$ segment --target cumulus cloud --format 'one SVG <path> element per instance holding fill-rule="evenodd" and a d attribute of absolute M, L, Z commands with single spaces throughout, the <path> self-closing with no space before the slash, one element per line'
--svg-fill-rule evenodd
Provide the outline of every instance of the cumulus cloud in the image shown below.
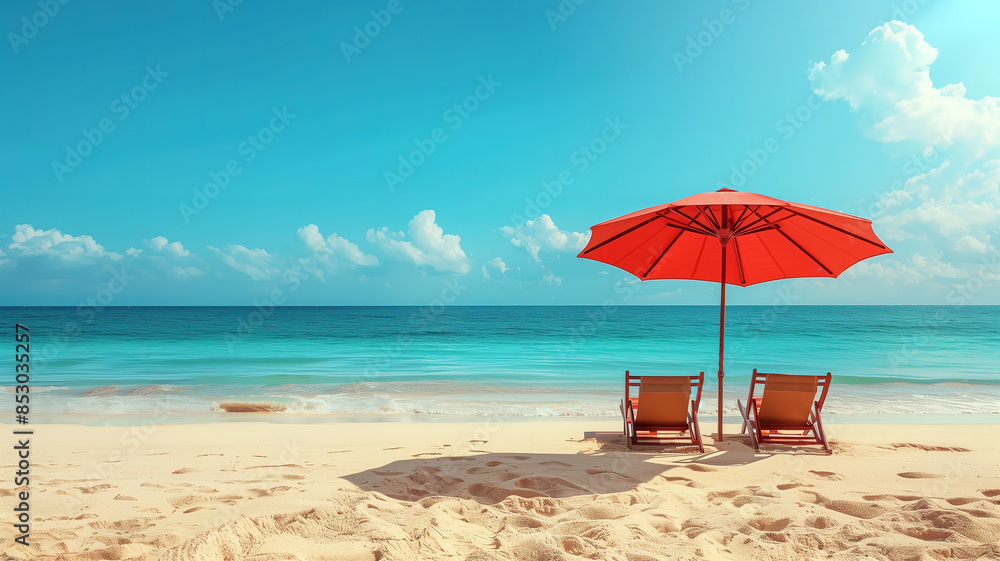
<path fill-rule="evenodd" d="M 88 265 L 105 258 L 116 260 L 123 258 L 120 254 L 107 251 L 90 236 L 85 235 L 77 236 L 62 233 L 57 229 L 44 230 L 36 229 L 28 224 L 15 225 L 15 233 L 11 238 L 12 242 L 7 247 L 10 252 L 10 257 L 27 256 L 45 256 L 56 260 L 65 265 Z"/>
<path fill-rule="evenodd" d="M 135 248 L 136 247 L 131 247 L 126 250 L 126 255 L 130 257 L 135 257 L 143 253 L 143 250 Z"/>
<path fill-rule="evenodd" d="M 947 284 L 976 275 L 983 267 L 982 261 L 999 250 L 991 242 L 1000 228 L 1000 98 L 989 96 L 970 100 L 962 83 L 934 86 L 930 70 L 939 53 L 916 27 L 895 20 L 873 29 L 857 50 L 835 52 L 829 62 L 819 62 L 810 68 L 809 78 L 815 91 L 829 100 L 845 100 L 858 115 L 866 135 L 875 140 L 890 143 L 914 142 L 923 149 L 924 159 L 913 158 L 901 168 L 910 177 L 890 188 L 879 202 L 881 210 L 873 216 L 875 230 L 889 241 L 895 241 L 896 255 L 887 256 L 874 263 L 863 262 L 849 270 L 852 276 L 873 276 L 893 285 L 933 280 Z M 933 160 L 939 161 L 932 166 L 924 164 Z"/>
<path fill-rule="evenodd" d="M 557 277 L 549 270 L 543 277 L 542 284 L 546 284 L 552 287 L 557 287 L 562 284 L 563 278 L 561 277 Z"/>
<path fill-rule="evenodd" d="M 917 140 L 927 147 L 949 143 L 961 139 L 996 147 L 1000 141 L 1000 98 L 989 96 L 976 100 L 965 97 L 967 88 L 960 82 L 935 88 L 930 76 L 930 66 L 937 59 L 938 51 L 928 43 L 917 27 L 897 21 L 891 21 L 872 30 L 859 48 L 851 53 L 841 50 L 834 53 L 829 62 L 815 63 L 810 70 L 809 78 L 816 92 L 829 100 L 842 99 L 863 116 L 868 134 L 874 139 L 886 142 Z"/>
<path fill-rule="evenodd" d="M 169 242 L 168 239 L 162 236 L 158 236 L 149 240 L 149 245 L 157 252 L 167 253 L 176 257 L 186 257 L 190 255 L 190 251 L 186 250 L 179 241 Z"/>
<path fill-rule="evenodd" d="M 297 230 L 299 237 L 312 252 L 317 261 L 334 268 L 341 264 L 346 264 L 352 266 L 377 266 L 380 261 L 373 255 L 367 255 L 355 244 L 343 237 L 339 237 L 335 232 L 325 239 L 316 224 L 309 224 Z"/>
<path fill-rule="evenodd" d="M 265 280 L 277 278 L 281 273 L 279 258 L 262 249 L 250 249 L 244 246 L 236 244 L 237 245 L 228 245 L 221 249 L 210 246 L 207 247 L 219 256 L 225 264 L 238 271 L 247 275 L 254 280 Z"/>
<path fill-rule="evenodd" d="M 516 227 L 505 226 L 501 230 L 514 246 L 525 249 L 536 262 L 541 262 L 539 253 L 543 248 L 555 252 L 566 251 L 578 251 L 583 249 L 589 239 L 589 233 L 571 232 L 560 230 L 554 223 L 550 216 L 543 214 L 536 219 L 527 221 L 524 225 Z"/>
<path fill-rule="evenodd" d="M 172 270 L 180 277 L 186 279 L 204 275 L 204 272 L 194 267 L 176 267 Z"/>
<path fill-rule="evenodd" d="M 410 221 L 408 233 L 398 232 L 390 232 L 386 226 L 379 229 L 369 229 L 366 235 L 366 239 L 377 246 L 389 256 L 397 260 L 423 267 L 430 267 L 439 272 L 464 274 L 469 272 L 471 268 L 468 258 L 460 245 L 461 238 L 456 235 L 443 233 L 443 229 L 436 223 L 436 216 L 434 210 L 423 210 Z"/>

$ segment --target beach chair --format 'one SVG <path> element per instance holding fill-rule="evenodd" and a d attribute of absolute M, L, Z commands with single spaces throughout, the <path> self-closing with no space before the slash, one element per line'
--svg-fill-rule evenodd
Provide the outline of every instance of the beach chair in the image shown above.
<path fill-rule="evenodd" d="M 625 371 L 625 398 L 621 403 L 623 429 L 629 448 L 638 445 L 658 445 L 688 441 L 698 446 L 700 451 L 705 452 L 697 418 L 704 378 L 703 372 L 696 376 L 635 376 Z M 662 436 L 661 432 L 677 432 L 677 436 Z M 630 396 L 632 388 L 638 388 L 636 397 Z M 692 389 L 696 389 L 695 398 L 691 399 Z"/>
<path fill-rule="evenodd" d="M 821 413 L 832 377 L 829 372 L 824 376 L 793 375 L 760 373 L 754 369 L 746 408 L 738 399 L 737 404 L 744 421 L 741 435 L 749 430 L 754 449 L 759 450 L 760 443 L 795 445 L 820 444 L 828 453 L 832 451 L 822 426 Z M 754 397 L 758 384 L 762 388 L 760 397 Z"/>

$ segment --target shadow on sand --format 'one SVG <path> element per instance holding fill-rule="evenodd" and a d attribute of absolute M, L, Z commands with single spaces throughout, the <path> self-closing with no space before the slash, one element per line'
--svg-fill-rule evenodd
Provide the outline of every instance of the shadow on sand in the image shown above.
<path fill-rule="evenodd" d="M 545 497 L 560 498 L 625 492 L 661 477 L 673 483 L 694 485 L 693 481 L 683 476 L 690 471 L 720 471 L 729 466 L 738 466 L 766 460 L 776 454 L 761 451 L 755 454 L 746 435 L 727 435 L 724 442 L 709 443 L 705 453 L 699 453 L 695 446 L 639 447 L 629 450 L 620 432 L 585 432 L 579 442 L 593 445 L 590 450 L 578 454 L 492 453 L 398 460 L 380 467 L 349 475 L 344 478 L 361 489 L 380 493 L 400 500 L 417 501 L 434 495 L 470 499 L 485 504 L 494 504 L 512 496 L 527 498 Z M 809 449 L 795 450 L 791 453 L 813 453 Z"/>

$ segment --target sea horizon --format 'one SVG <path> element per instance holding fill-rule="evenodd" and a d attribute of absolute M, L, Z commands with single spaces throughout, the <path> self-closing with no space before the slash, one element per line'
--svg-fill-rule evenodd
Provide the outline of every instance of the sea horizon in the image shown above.
<path fill-rule="evenodd" d="M 264 313 L 255 306 L 125 306 L 97 308 L 62 306 L 0 307 L 0 316 L 32 329 L 34 413 L 42 420 L 92 422 L 95 415 L 127 417 L 156 411 L 166 419 L 211 420 L 213 414 L 250 409 L 275 414 L 345 417 L 578 417 L 618 415 L 625 369 L 635 374 L 705 374 L 701 414 L 714 417 L 717 392 L 718 306 L 559 306 L 281 306 Z M 920 415 L 1000 415 L 1000 380 L 993 357 L 1000 356 L 1000 327 L 995 306 L 795 305 L 789 306 L 734 306 L 727 310 L 724 415 L 734 418 L 737 398 L 744 399 L 752 371 L 822 375 L 832 371 L 834 379 L 825 414 L 832 419 L 860 416 L 919 422 Z"/>

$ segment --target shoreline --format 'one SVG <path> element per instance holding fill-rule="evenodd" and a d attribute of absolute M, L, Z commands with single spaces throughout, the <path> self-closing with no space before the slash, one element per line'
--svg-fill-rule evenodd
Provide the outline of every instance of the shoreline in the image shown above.
<path fill-rule="evenodd" d="M 621 422 L 620 415 L 591 415 L 537 416 L 433 414 L 312 414 L 292 412 L 209 412 L 200 414 L 178 413 L 160 413 L 152 415 L 126 414 L 90 414 L 32 415 L 32 426 L 120 426 L 212 424 L 261 422 L 279 425 L 312 424 L 359 424 L 372 423 L 455 424 L 483 422 L 493 420 L 512 423 L 607 422 Z M 986 413 L 926 414 L 904 413 L 875 413 L 871 414 L 828 414 L 823 417 L 824 425 L 923 426 L 1000 425 L 1000 414 Z M 701 412 L 698 419 L 704 427 L 715 426 L 716 415 Z M 723 422 L 728 425 L 743 422 L 738 415 L 723 415 Z"/>

